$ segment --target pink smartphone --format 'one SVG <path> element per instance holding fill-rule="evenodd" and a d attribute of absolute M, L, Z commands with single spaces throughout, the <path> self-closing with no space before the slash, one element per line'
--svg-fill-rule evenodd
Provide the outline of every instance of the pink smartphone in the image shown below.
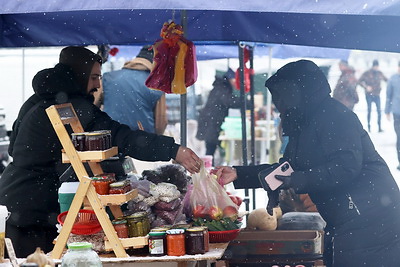
<path fill-rule="evenodd" d="M 275 178 L 275 175 L 279 175 L 288 176 L 293 172 L 293 170 L 289 163 L 289 162 L 286 161 L 283 163 L 273 171 L 264 178 L 271 190 L 276 190 L 283 182 Z"/>

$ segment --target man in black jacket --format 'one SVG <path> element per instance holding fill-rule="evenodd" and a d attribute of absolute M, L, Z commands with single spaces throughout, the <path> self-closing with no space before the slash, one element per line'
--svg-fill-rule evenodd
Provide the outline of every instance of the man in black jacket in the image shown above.
<path fill-rule="evenodd" d="M 308 193 L 327 225 L 326 234 L 332 241 L 326 252 L 333 251 L 332 255 L 324 255 L 326 266 L 398 266 L 400 259 L 400 196 L 399 189 L 385 162 L 377 152 L 370 138 L 355 114 L 330 96 L 331 89 L 322 71 L 312 61 L 302 60 L 285 65 L 265 82 L 272 95 L 272 100 L 281 114 L 283 134 L 290 137 L 281 162 L 287 160 L 295 171 L 289 176 L 275 176 L 284 183 L 276 190 L 292 188 L 297 194 Z M 217 174 L 224 184 L 239 178 L 234 182 L 236 187 L 251 186 L 258 187 L 258 173 L 270 165 L 250 166 L 220 167 Z M 269 202 L 276 203 L 276 193 L 269 191 Z"/>
<path fill-rule="evenodd" d="M 0 179 L 0 205 L 6 205 L 11 214 L 7 222 L 7 236 L 11 238 L 18 257 L 25 257 L 39 247 L 46 252 L 52 251 L 53 246 L 52 242 L 57 234 L 55 225 L 59 209 L 57 191 L 59 187 L 59 175 L 66 169 L 61 163 L 61 144 L 55 132 L 45 111 L 50 105 L 71 102 L 85 131 L 106 130 L 111 130 L 113 146 L 118 146 L 120 152 L 123 156 L 127 155 L 140 160 L 151 161 L 167 161 L 174 159 L 192 173 L 199 170 L 201 161 L 193 151 L 175 143 L 173 138 L 144 132 L 139 130 L 133 131 L 126 125 L 121 124 L 113 120 L 93 104 L 93 94 L 100 86 L 102 58 L 84 47 L 66 47 L 61 51 L 59 63 L 53 68 L 43 70 L 37 73 L 33 79 L 32 83 L 35 94 L 30 97 L 23 105 L 13 126 L 10 142 L 9 153 L 13 158 L 13 162 L 7 167 Z"/>

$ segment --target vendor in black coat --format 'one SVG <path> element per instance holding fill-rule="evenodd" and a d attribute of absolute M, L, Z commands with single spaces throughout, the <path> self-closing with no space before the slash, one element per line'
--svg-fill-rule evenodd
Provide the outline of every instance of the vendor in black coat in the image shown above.
<path fill-rule="evenodd" d="M 59 176 L 67 167 L 61 163 L 61 152 L 62 146 L 45 111 L 50 105 L 68 103 L 72 104 L 85 131 L 111 130 L 112 146 L 118 146 L 119 153 L 141 160 L 150 161 L 167 161 L 174 159 L 192 173 L 199 171 L 201 161 L 193 151 L 175 143 L 173 138 L 149 133 L 139 130 L 133 131 L 126 125 L 121 124 L 113 120 L 92 103 L 94 99 L 92 93 L 100 87 L 102 58 L 84 47 L 68 47 L 61 50 L 59 63 L 53 68 L 43 70 L 37 73 L 33 79 L 32 83 L 35 94 L 30 97 L 23 105 L 13 126 L 9 149 L 9 154 L 13 157 L 13 161 L 5 170 L 0 179 L 0 204 L 6 206 L 11 213 L 11 217 L 7 220 L 6 235 L 11 238 L 16 252 L 17 257 L 24 257 L 34 252 L 36 247 L 40 247 L 47 253 L 53 249 L 53 241 L 57 234 L 56 229 L 56 218 L 60 211 L 58 201 L 57 191 L 60 185 Z"/>
<path fill-rule="evenodd" d="M 341 267 L 346 266 L 398 266 L 400 261 L 400 196 L 399 189 L 385 162 L 377 152 L 368 134 L 363 128 L 357 116 L 342 104 L 330 96 L 331 89 L 322 71 L 311 61 L 301 60 L 285 65 L 266 81 L 266 85 L 271 93 L 273 102 L 281 114 L 283 134 L 289 136 L 289 142 L 281 161 L 288 160 L 294 170 L 291 176 L 275 176 L 284 183 L 278 189 L 293 188 L 296 193 L 308 193 L 323 218 L 327 222 L 326 233 L 332 240 L 331 246 L 326 250 L 333 252 L 333 258 L 323 255 L 327 266 Z M 250 166 L 219 167 L 218 175 L 221 182 L 228 183 L 238 178 L 235 182 L 235 187 L 259 187 L 258 173 L 271 165 Z M 272 198 L 277 195 L 269 191 L 269 202 L 276 203 Z"/>

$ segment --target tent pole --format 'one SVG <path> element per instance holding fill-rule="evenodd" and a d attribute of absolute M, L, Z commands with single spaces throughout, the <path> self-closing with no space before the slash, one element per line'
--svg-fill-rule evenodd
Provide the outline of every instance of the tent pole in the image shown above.
<path fill-rule="evenodd" d="M 267 91 L 267 100 L 266 111 L 267 131 L 266 137 L 267 153 L 267 162 L 270 163 L 270 134 L 271 136 L 270 129 L 271 115 L 272 101 L 272 97 L 268 89 Z M 268 78 L 272 76 L 272 47 L 269 47 L 269 53 L 268 72 Z"/>
<path fill-rule="evenodd" d="M 186 93 L 180 95 L 180 108 L 181 106 L 180 119 L 181 123 L 180 124 L 180 133 L 181 137 L 180 144 L 183 146 L 187 146 L 187 95 Z M 181 24 L 183 28 L 184 36 L 186 35 L 187 27 L 187 11 L 182 9 L 181 14 Z"/>
<path fill-rule="evenodd" d="M 242 129 L 242 157 L 243 161 L 241 165 L 246 166 L 248 165 L 247 156 L 247 144 L 246 121 L 246 107 L 244 81 L 244 49 L 241 43 L 238 43 L 239 57 L 239 66 L 240 88 L 240 98 L 241 106 L 240 104 L 241 109 Z M 245 207 L 246 211 L 249 211 L 249 189 L 245 188 L 247 189 L 244 189 L 245 197 Z"/>

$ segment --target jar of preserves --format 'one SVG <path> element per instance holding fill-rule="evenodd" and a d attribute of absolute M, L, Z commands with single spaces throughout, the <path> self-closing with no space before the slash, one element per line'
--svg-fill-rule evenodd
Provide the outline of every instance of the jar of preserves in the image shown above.
<path fill-rule="evenodd" d="M 68 250 L 62 258 L 61 267 L 77 266 L 84 267 L 101 267 L 102 263 L 98 255 L 92 248 L 92 244 L 88 242 L 76 242 L 68 244 Z"/>
<path fill-rule="evenodd" d="M 166 232 L 160 231 L 158 232 L 150 232 L 149 235 L 149 254 L 152 256 L 162 256 L 166 255 L 167 251 Z"/>
<path fill-rule="evenodd" d="M 201 227 L 194 227 L 186 230 L 185 238 L 186 252 L 187 254 L 191 255 L 200 254 L 204 254 L 205 252 L 204 239 L 204 229 Z"/>
<path fill-rule="evenodd" d="M 92 151 L 104 150 L 104 143 L 103 134 L 99 132 L 90 132 L 86 134 L 86 141 L 85 146 L 87 150 Z"/>
<path fill-rule="evenodd" d="M 85 141 L 86 137 L 86 133 L 72 133 L 71 136 L 72 142 L 74 146 L 77 151 L 86 151 Z"/>
<path fill-rule="evenodd" d="M 118 220 L 113 220 L 112 223 L 116 232 L 117 232 L 117 236 L 120 238 L 128 238 L 129 236 L 129 231 L 127 223 L 127 220 L 123 219 L 116 219 Z"/>
<path fill-rule="evenodd" d="M 115 182 L 110 184 L 110 187 L 109 194 L 124 194 L 130 191 L 130 185 L 123 181 L 118 181 L 120 182 Z"/>
<path fill-rule="evenodd" d="M 92 183 L 94 186 L 97 193 L 97 194 L 101 195 L 105 195 L 109 194 L 109 186 L 111 182 L 110 179 L 98 177 L 91 177 L 92 181 Z"/>
<path fill-rule="evenodd" d="M 207 227 L 201 227 L 203 228 L 204 240 L 204 246 L 205 252 L 208 252 L 209 250 L 209 232 Z"/>
<path fill-rule="evenodd" d="M 146 236 L 150 231 L 150 224 L 148 216 L 146 212 L 138 212 L 131 215 L 126 217 L 126 218 L 128 222 L 129 233 L 129 237 L 131 237 Z"/>
<path fill-rule="evenodd" d="M 185 243 L 185 233 L 184 235 L 185 230 L 181 229 L 171 229 L 166 232 L 167 234 L 167 255 L 170 256 L 182 256 L 186 254 Z"/>

